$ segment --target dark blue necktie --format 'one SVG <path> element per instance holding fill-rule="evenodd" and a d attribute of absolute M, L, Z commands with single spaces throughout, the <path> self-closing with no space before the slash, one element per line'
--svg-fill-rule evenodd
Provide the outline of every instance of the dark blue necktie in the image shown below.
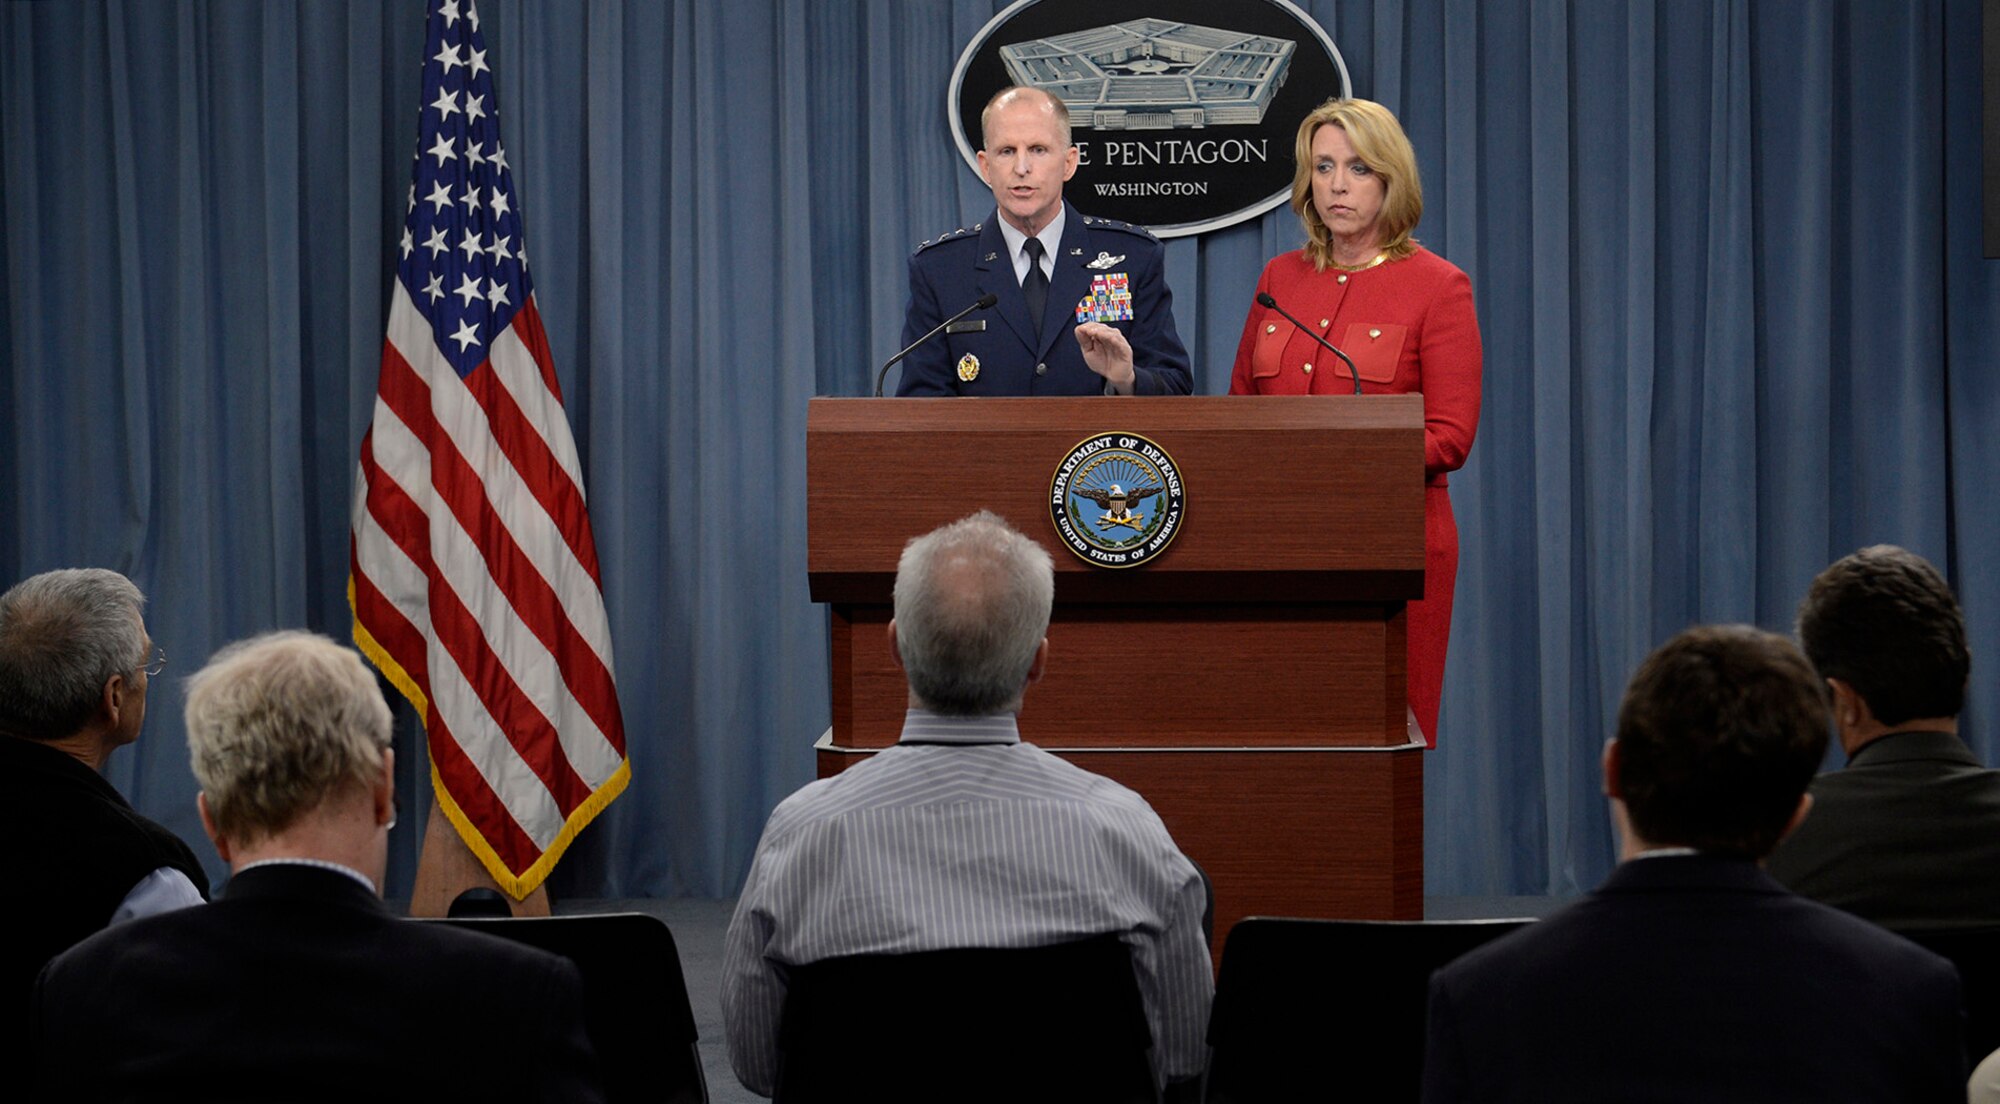
<path fill-rule="evenodd" d="M 1024 247 L 1029 263 L 1028 271 L 1022 285 L 1023 294 L 1038 340 L 1041 334 L 1049 287 L 1049 281 L 1042 268 L 1043 245 L 1038 238 L 1029 237 Z"/>

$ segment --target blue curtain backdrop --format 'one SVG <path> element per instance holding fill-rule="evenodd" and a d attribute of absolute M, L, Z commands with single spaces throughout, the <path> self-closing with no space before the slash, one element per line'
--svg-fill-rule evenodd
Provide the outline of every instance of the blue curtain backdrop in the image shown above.
<path fill-rule="evenodd" d="M 1991 759 L 2000 657 L 2000 495 L 2000 263 L 1979 259 L 1978 1 L 1567 3 L 1545 0 L 1304 3 L 1338 43 L 1360 93 L 1395 108 L 1414 138 L 1428 187 L 1420 238 L 1472 274 L 1486 343 L 1485 412 L 1470 463 L 1454 484 L 1464 555 L 1439 750 L 1428 759 L 1427 846 L 1432 893 L 1568 893 L 1594 884 L 1613 862 L 1596 761 L 1629 670 L 1661 638 L 1697 619 L 1786 627 L 1805 584 L 1826 561 L 1867 542 L 1902 542 L 1947 568 L 1971 617 L 1976 655 L 1971 742 Z M 803 414 L 811 394 L 861 394 L 900 330 L 906 256 L 914 242 L 983 215 L 991 199 L 950 144 L 943 93 L 957 50 L 1002 6 L 990 0 L 487 0 L 481 7 L 551 345 L 588 476 L 635 778 L 554 875 L 558 893 L 615 896 L 734 893 L 770 806 L 811 775 L 810 744 L 827 723 L 825 614 L 806 599 Z M 80 563 L 126 570 L 151 594 L 150 625 L 182 675 L 228 639 L 303 624 L 342 637 L 351 468 L 373 398 L 385 303 L 414 146 L 421 0 L 80 1 L 0 4 L 0 579 Z M 1168 248 L 1179 321 L 1205 392 L 1221 392 L 1258 267 L 1301 236 L 1284 212 Z M 160 679 L 143 740 L 113 757 L 110 775 L 143 810 L 198 841 L 174 680 Z M 405 806 L 428 801 L 420 753 L 403 733 Z M 407 893 L 416 840 L 398 829 L 390 890 Z"/>

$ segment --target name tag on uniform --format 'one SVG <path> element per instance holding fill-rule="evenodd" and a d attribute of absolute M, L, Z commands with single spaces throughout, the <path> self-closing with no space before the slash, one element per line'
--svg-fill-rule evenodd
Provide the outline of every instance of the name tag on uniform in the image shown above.
<path fill-rule="evenodd" d="M 945 330 L 945 334 L 976 333 L 984 332 L 987 327 L 987 320 L 983 319 L 975 320 L 962 320 L 950 323 Z"/>

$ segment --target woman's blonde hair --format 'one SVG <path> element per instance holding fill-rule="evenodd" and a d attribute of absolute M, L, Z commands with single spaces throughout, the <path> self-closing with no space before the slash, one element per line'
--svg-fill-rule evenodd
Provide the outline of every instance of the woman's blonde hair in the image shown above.
<path fill-rule="evenodd" d="M 1352 99 L 1330 99 L 1305 116 L 1297 132 L 1291 205 L 1309 236 L 1304 250 L 1321 272 L 1334 262 L 1331 230 L 1321 221 L 1312 201 L 1313 156 L 1311 145 L 1319 128 L 1329 125 L 1342 127 L 1357 156 L 1383 181 L 1384 195 L 1379 221 L 1382 231 L 1382 249 L 1390 259 L 1400 259 L 1415 251 L 1417 242 L 1410 234 L 1422 216 L 1423 198 L 1414 150 L 1394 114 L 1376 102 Z"/>

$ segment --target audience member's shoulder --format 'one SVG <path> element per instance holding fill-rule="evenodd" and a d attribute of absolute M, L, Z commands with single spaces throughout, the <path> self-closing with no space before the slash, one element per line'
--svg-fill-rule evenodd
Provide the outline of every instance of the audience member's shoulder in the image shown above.
<path fill-rule="evenodd" d="M 1968 1082 L 1968 1104 L 2000 1104 L 2000 1050 L 1994 1050 L 1979 1061 Z"/>
<path fill-rule="evenodd" d="M 1802 954 L 1809 954 L 1818 971 L 1857 987 L 1871 987 L 1881 999 L 1911 1007 L 1957 1002 L 1958 978 L 1957 968 L 1947 959 L 1865 918 L 1787 890 L 1771 897 L 1764 919 L 1766 931 L 1782 930 L 1785 944 Z"/>
<path fill-rule="evenodd" d="M 1497 937 L 1457 957 L 1436 971 L 1436 980 L 1441 984 L 1459 984 L 1475 978 L 1482 984 L 1498 979 L 1510 979 L 1501 983 L 1501 988 L 1509 989 L 1534 973 L 1544 958 L 1561 955 L 1565 946 L 1572 944 L 1574 925 L 1589 925 L 1587 916 L 1592 898 L 1586 896 L 1516 930 Z"/>
<path fill-rule="evenodd" d="M 483 1014 L 518 1010 L 552 994 L 569 1003 L 581 1000 L 583 981 L 576 963 L 564 956 L 494 934 L 430 920 L 398 919 L 392 923 L 402 942 L 392 952 L 393 957 L 408 962 L 426 984 L 460 993 L 468 1003 L 482 1007 Z"/>
<path fill-rule="evenodd" d="M 1152 811 L 1146 799 L 1135 791 L 1108 777 L 1098 774 L 1031 744 L 1023 743 L 1018 751 L 1025 756 L 1031 756 L 1050 784 L 1049 797 L 1076 800 L 1111 808 L 1145 810 L 1149 815 Z"/>
<path fill-rule="evenodd" d="M 766 823 L 765 836 L 786 831 L 810 821 L 832 815 L 851 804 L 848 799 L 852 792 L 866 788 L 870 776 L 877 768 L 878 759 L 871 757 L 835 775 L 809 782 L 784 798 L 775 806 Z"/>
<path fill-rule="evenodd" d="M 1824 822 L 1826 810 L 1821 803 L 1830 797 L 1837 801 L 1844 801 L 1877 788 L 1870 784 L 1878 781 L 1867 770 L 1846 767 L 1840 769 L 1823 771 L 1815 776 L 1809 784 L 1809 792 L 1814 795 L 1815 803 L 1811 812 L 1794 832 L 1804 828 L 1805 824 L 1818 817 Z M 1928 795 L 1920 795 L 1919 800 L 1928 799 Z"/>
<path fill-rule="evenodd" d="M 96 931 L 59 954 L 46 965 L 45 972 L 52 974 L 68 971 L 92 971 L 116 966 L 119 960 L 140 948 L 153 946 L 180 947 L 188 945 L 191 937 L 204 928 L 211 905 L 202 904 L 135 919 Z"/>
<path fill-rule="evenodd" d="M 424 920 L 396 920 L 393 927 L 408 942 L 440 958 L 453 958 L 463 963 L 476 966 L 489 964 L 515 970 L 529 968 L 568 974 L 576 970 L 572 962 L 558 954 L 533 947 L 503 936 L 455 924 Z"/>
<path fill-rule="evenodd" d="M 1821 943 L 1837 954 L 1844 947 L 1859 960 L 1887 963 L 1895 970 L 1925 971 L 1955 975 L 1957 970 L 1947 959 L 1902 936 L 1860 916 L 1788 891 L 1786 899 L 1799 915 L 1795 925 L 1803 937 L 1808 932 L 1816 934 Z"/>

